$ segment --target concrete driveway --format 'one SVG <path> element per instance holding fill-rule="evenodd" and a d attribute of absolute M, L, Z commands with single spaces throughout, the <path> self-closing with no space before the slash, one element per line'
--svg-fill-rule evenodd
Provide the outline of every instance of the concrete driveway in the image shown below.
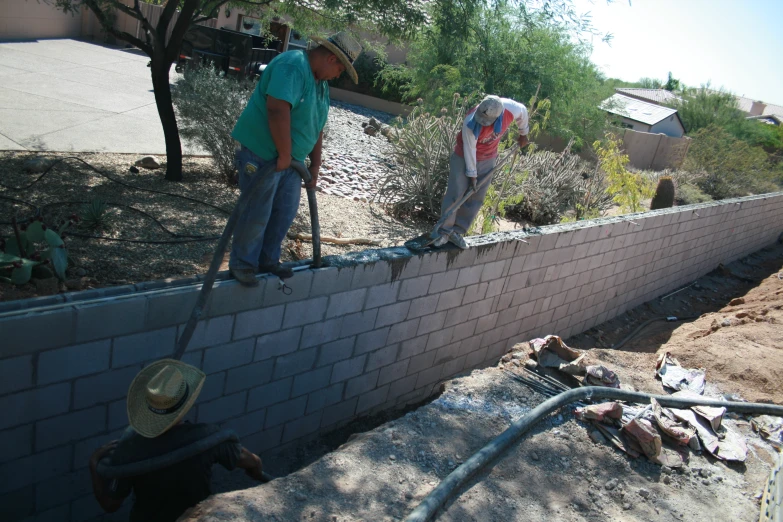
<path fill-rule="evenodd" d="M 147 56 L 136 50 L 114 48 L 68 39 L 15 42 L 0 42 L 0 150 L 20 150 L 165 154 L 165 142 L 155 103 Z M 204 152 L 183 143 L 184 153 L 199 154 Z"/>

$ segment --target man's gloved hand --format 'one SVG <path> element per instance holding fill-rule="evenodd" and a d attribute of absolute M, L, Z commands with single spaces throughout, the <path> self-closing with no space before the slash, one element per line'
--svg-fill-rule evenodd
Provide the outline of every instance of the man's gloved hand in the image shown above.
<path fill-rule="evenodd" d="M 524 148 L 529 142 L 528 137 L 527 135 L 519 135 L 517 141 L 520 148 Z"/>
<path fill-rule="evenodd" d="M 477 177 L 470 177 L 469 179 L 470 183 L 470 187 L 475 193 L 477 190 Z"/>

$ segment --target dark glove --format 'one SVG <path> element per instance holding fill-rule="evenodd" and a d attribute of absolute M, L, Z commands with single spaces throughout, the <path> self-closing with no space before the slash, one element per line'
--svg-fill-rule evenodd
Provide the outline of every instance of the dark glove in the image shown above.
<path fill-rule="evenodd" d="M 475 193 L 477 190 L 477 177 L 471 177 L 470 180 L 470 187 Z"/>

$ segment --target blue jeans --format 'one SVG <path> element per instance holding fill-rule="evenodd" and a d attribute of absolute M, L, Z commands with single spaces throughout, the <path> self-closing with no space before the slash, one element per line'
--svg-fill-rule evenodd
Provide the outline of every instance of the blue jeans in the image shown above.
<path fill-rule="evenodd" d="M 275 265 L 279 262 L 282 242 L 298 211 L 301 187 L 301 176 L 294 170 L 290 168 L 283 171 L 275 172 L 265 176 L 259 183 L 254 196 L 248 203 L 245 213 L 239 217 L 234 231 L 229 263 L 231 269 L 254 269 L 260 265 Z M 276 163 L 276 159 L 269 161 L 264 160 L 242 145 L 235 158 L 239 173 L 239 186 L 242 193 L 248 190 L 252 179 L 271 163 Z"/>

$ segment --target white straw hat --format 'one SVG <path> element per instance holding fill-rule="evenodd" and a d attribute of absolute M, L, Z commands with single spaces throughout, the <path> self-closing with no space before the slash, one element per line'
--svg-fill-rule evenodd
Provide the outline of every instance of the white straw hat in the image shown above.
<path fill-rule="evenodd" d="M 361 45 L 351 36 L 345 32 L 340 32 L 325 39 L 317 36 L 312 36 L 311 40 L 327 48 L 338 57 L 345 66 L 347 72 L 356 85 L 358 82 L 358 76 L 353 64 L 362 51 Z"/>
<path fill-rule="evenodd" d="M 127 412 L 130 425 L 139 434 L 148 438 L 154 438 L 164 433 L 182 419 L 194 404 L 203 386 L 206 375 L 197 368 L 173 359 L 164 359 L 153 363 L 140 371 L 130 385 L 127 398 Z"/>

